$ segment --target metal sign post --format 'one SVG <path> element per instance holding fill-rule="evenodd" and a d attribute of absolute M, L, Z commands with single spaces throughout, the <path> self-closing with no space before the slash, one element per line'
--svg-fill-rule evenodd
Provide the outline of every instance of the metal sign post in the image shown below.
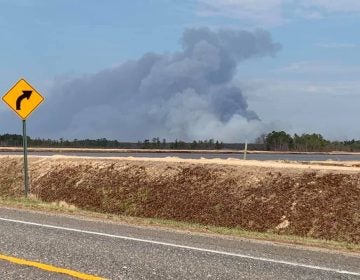
<path fill-rule="evenodd" d="M 26 120 L 35 109 L 42 103 L 44 99 L 42 95 L 38 92 L 28 82 L 23 79 L 20 79 L 2 98 L 5 103 L 22 119 L 23 129 L 23 137 L 24 169 L 24 193 L 26 198 L 29 193 L 29 185 L 28 164 L 27 155 L 28 157 L 27 145 L 26 124 Z"/>
<path fill-rule="evenodd" d="M 24 194 L 26 198 L 28 197 L 29 189 L 29 180 L 28 171 L 28 167 L 27 154 L 28 156 L 27 148 L 27 144 L 26 125 L 26 120 L 22 120 L 23 128 L 23 145 L 24 163 Z"/>

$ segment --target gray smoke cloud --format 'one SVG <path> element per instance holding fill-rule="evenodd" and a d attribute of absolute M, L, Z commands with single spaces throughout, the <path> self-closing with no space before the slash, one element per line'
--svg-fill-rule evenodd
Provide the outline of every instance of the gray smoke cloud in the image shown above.
<path fill-rule="evenodd" d="M 279 44 L 274 43 L 269 33 L 262 30 L 251 32 L 225 29 L 216 31 L 205 28 L 191 28 L 185 30 L 181 40 L 182 50 L 171 54 L 163 54 L 147 53 L 137 60 L 127 61 L 119 66 L 91 75 L 56 82 L 46 101 L 34 118 L 37 124 L 33 130 L 35 134 L 53 137 L 76 138 L 97 138 L 104 137 L 125 140 L 138 140 L 158 136 L 162 138 L 189 140 L 211 138 L 227 141 L 238 141 L 242 138 L 251 139 L 263 132 L 264 126 L 256 113 L 248 109 L 248 104 L 239 87 L 233 82 L 238 63 L 247 59 L 275 54 L 280 48 Z M 47 118 L 41 118 L 46 114 Z"/>

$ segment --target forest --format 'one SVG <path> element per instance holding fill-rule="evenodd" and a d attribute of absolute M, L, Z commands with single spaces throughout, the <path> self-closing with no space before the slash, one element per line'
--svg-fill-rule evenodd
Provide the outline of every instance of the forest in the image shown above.
<path fill-rule="evenodd" d="M 245 148 L 245 143 L 224 143 L 220 141 L 212 139 L 200 140 L 196 140 L 189 142 L 180 140 L 170 141 L 156 137 L 135 142 L 130 142 L 115 140 L 110 140 L 105 138 L 93 139 L 75 139 L 71 140 L 62 138 L 58 139 L 48 139 L 32 138 L 28 136 L 27 139 L 29 147 L 45 147 L 68 148 L 112 148 L 135 149 L 160 149 L 183 150 L 220 150 L 224 149 L 237 150 L 241 150 Z M 326 139 L 320 134 L 313 133 L 311 134 L 291 135 L 283 131 L 273 131 L 270 133 L 261 135 L 253 142 L 248 144 L 248 150 L 286 151 L 303 152 L 321 152 L 340 151 L 353 152 L 360 151 L 360 140 L 332 141 Z M 18 147 L 22 146 L 23 139 L 22 135 L 12 134 L 0 135 L 0 147 Z"/>

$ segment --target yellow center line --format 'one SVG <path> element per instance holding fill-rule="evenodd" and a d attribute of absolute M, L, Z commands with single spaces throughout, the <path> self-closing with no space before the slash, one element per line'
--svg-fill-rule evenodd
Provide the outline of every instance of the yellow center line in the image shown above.
<path fill-rule="evenodd" d="M 0 260 L 6 261 L 17 264 L 31 267 L 35 267 L 35 268 L 47 271 L 57 273 L 68 275 L 79 279 L 90 280 L 103 280 L 104 278 L 79 272 L 72 270 L 56 267 L 54 266 L 41 263 L 13 257 L 0 254 Z"/>

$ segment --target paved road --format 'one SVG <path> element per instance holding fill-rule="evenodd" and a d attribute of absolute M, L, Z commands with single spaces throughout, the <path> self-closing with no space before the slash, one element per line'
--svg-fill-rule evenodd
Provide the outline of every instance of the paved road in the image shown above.
<path fill-rule="evenodd" d="M 70 152 L 63 153 L 49 152 L 29 152 L 29 155 L 42 156 L 64 155 L 71 156 L 101 157 L 148 157 L 152 158 L 173 157 L 177 157 L 187 159 L 196 159 L 205 158 L 209 159 L 218 158 L 224 159 L 231 158 L 236 158 L 243 159 L 243 154 L 241 153 L 226 154 L 222 153 L 175 153 L 177 152 L 171 153 L 117 153 L 113 152 L 109 153 L 103 152 L 76 152 L 78 153 Z M 345 155 L 327 154 L 263 154 L 248 154 L 246 159 L 253 160 L 258 160 L 262 161 L 269 160 L 280 160 L 303 161 L 324 161 L 328 160 L 341 161 L 360 161 L 360 154 Z M 0 155 L 22 155 L 22 152 L 0 152 Z"/>
<path fill-rule="evenodd" d="M 165 230 L 78 219 L 73 217 L 50 215 L 29 211 L 0 208 L 0 254 L 43 263 L 80 272 L 112 279 L 360 279 L 360 256 L 355 255 L 334 253 L 323 250 L 306 250 L 302 248 L 236 239 L 175 232 Z M 0 260 L 0 279 L 72 279 L 71 277 L 9 262 Z"/>

